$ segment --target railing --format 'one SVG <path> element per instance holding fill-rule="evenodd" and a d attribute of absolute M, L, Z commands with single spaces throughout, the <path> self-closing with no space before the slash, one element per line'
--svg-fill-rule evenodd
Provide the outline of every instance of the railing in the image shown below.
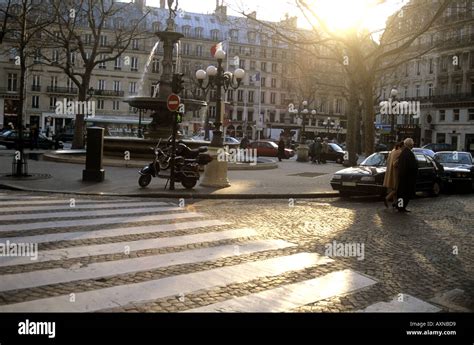
<path fill-rule="evenodd" d="M 6 96 L 15 97 L 13 98 L 19 97 L 19 92 L 18 90 L 12 91 L 7 89 L 9 88 L 5 87 L 0 87 L 0 96 Z"/>
<path fill-rule="evenodd" d="M 73 87 L 64 87 L 52 86 L 48 86 L 47 88 L 47 92 L 50 93 L 69 94 L 76 94 L 78 93 L 78 89 Z"/>
<path fill-rule="evenodd" d="M 97 96 L 104 96 L 119 97 L 123 97 L 124 95 L 124 91 L 108 90 L 94 90 L 94 95 Z"/>
<path fill-rule="evenodd" d="M 39 85 L 32 85 L 31 87 L 31 91 L 41 91 L 41 86 Z"/>

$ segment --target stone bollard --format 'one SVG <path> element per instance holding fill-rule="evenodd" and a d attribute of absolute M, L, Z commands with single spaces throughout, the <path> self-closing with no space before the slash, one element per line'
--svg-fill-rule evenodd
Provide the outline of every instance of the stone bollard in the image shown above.
<path fill-rule="evenodd" d="M 104 129 L 99 127 L 87 127 L 87 142 L 86 163 L 86 167 L 83 171 L 83 181 L 103 182 L 105 177 L 105 172 L 102 167 L 103 155 L 104 133 Z"/>

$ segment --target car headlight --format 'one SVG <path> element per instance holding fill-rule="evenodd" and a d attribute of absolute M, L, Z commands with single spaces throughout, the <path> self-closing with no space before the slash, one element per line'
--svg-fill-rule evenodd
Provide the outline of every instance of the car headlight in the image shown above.
<path fill-rule="evenodd" d="M 375 181 L 375 177 L 371 176 L 365 176 L 361 178 L 361 181 Z"/>
<path fill-rule="evenodd" d="M 333 175 L 333 179 L 335 180 L 339 180 L 343 177 L 340 175 Z"/>

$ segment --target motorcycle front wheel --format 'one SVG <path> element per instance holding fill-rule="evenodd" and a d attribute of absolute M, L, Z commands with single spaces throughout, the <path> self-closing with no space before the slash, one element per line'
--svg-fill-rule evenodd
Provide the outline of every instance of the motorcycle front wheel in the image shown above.
<path fill-rule="evenodd" d="M 141 175 L 138 181 L 139 185 L 143 188 L 149 185 L 151 181 L 152 177 L 151 175 Z"/>
<path fill-rule="evenodd" d="M 185 177 L 184 177 L 181 182 L 183 186 L 187 189 L 191 189 L 197 184 L 197 180 L 193 178 Z"/>

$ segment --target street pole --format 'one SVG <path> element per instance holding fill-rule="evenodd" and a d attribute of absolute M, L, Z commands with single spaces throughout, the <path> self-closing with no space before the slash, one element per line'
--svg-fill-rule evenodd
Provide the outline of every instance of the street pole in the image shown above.
<path fill-rule="evenodd" d="M 173 116 L 172 135 L 172 146 L 170 164 L 170 190 L 175 190 L 175 162 L 176 142 L 177 122 L 177 112 L 173 112 Z"/>

